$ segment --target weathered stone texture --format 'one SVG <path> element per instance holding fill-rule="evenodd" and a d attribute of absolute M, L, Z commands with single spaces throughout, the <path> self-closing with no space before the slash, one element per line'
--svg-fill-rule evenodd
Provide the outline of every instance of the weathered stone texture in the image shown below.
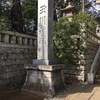
<path fill-rule="evenodd" d="M 31 66 L 27 67 L 27 76 L 26 81 L 24 85 L 23 90 L 26 91 L 36 92 L 43 95 L 48 96 L 53 96 L 58 92 L 64 88 L 64 86 L 62 76 L 62 70 L 61 68 L 65 67 L 61 65 L 39 65 L 35 67 L 33 65 L 33 67 Z"/>
<path fill-rule="evenodd" d="M 64 73 L 65 79 L 70 78 L 71 78 L 73 82 L 73 80 L 78 80 L 85 81 L 87 78 L 87 73 L 88 73 L 93 62 L 94 58 L 99 46 L 100 45 L 98 41 L 100 41 L 98 36 L 95 36 L 95 33 L 92 37 L 92 33 L 88 33 L 91 34 L 91 37 L 88 37 L 85 41 L 86 52 L 79 57 L 81 57 L 80 64 L 70 67 L 68 67 L 65 71 L 64 69 Z"/>
<path fill-rule="evenodd" d="M 32 64 L 32 58 L 33 60 L 36 56 L 35 50 L 34 49 L 26 48 L 23 49 L 23 45 L 22 48 L 8 47 L 10 48 L 0 46 L 0 95 L 4 96 L 3 95 L 3 94 L 13 92 L 20 90 L 21 90 L 22 87 L 25 81 L 26 75 L 26 71 L 24 67 L 24 64 L 28 64 L 26 63 Z"/>

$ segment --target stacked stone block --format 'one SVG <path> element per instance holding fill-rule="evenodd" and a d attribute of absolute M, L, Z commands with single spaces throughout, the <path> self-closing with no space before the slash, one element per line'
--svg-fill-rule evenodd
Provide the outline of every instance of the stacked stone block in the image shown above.
<path fill-rule="evenodd" d="M 26 78 L 26 68 L 25 70 L 24 65 L 28 63 L 31 64 L 32 64 L 32 59 L 36 58 L 36 51 L 33 45 L 31 47 L 30 45 L 26 46 L 24 44 L 20 45 L 16 43 L 17 44 L 5 43 L 1 41 L 0 44 L 0 98 L 2 95 L 2 97 L 6 94 L 8 94 L 20 91 L 22 88 Z M 24 36 L 27 38 L 27 35 Z M 18 33 L 17 34 L 18 36 Z"/>
<path fill-rule="evenodd" d="M 86 50 L 84 53 L 84 54 L 81 55 L 81 59 L 79 63 L 80 64 L 75 65 L 71 67 L 68 67 L 65 69 L 64 70 L 65 82 L 67 79 L 67 83 L 69 79 L 70 80 L 72 81 L 70 82 L 74 81 L 78 81 L 78 80 L 82 81 L 86 81 L 87 79 L 87 74 L 89 71 L 92 64 L 97 51 L 100 44 L 100 37 L 96 35 L 96 34 L 89 31 L 88 32 L 88 36 L 84 42 Z"/>
<path fill-rule="evenodd" d="M 28 92 L 32 91 L 30 92 L 35 92 L 42 95 L 46 96 L 50 96 L 51 97 L 55 95 L 57 93 L 64 88 L 64 86 L 62 76 L 62 69 L 60 69 L 65 67 L 61 64 L 57 65 L 39 65 L 35 66 L 31 65 L 26 65 L 26 69 L 28 69 L 27 72 L 27 76 L 26 81 L 23 88 L 24 91 Z"/>

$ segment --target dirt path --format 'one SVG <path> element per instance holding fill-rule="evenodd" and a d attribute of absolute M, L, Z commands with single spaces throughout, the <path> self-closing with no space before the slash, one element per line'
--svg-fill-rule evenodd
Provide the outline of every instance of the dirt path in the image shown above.
<path fill-rule="evenodd" d="M 1 100 L 100 100 L 100 95 L 99 97 L 100 93 L 100 84 L 97 84 L 91 85 L 76 83 L 78 84 L 75 84 L 67 85 L 65 89 L 61 91 L 53 98 L 44 99 L 45 97 L 31 93 L 30 95 L 30 93 L 26 93 L 26 94 L 22 92 L 11 96 L 9 97 L 4 97 L 6 98 Z"/>
<path fill-rule="evenodd" d="M 65 89 L 59 93 L 53 98 L 45 99 L 48 100 L 100 100 L 100 84 L 96 84 L 92 85 L 82 84 L 77 83 L 75 84 L 67 85 L 66 89 Z"/>
<path fill-rule="evenodd" d="M 13 95 L 9 97 L 6 97 L 3 99 L 2 100 L 44 100 L 44 97 L 43 96 L 39 96 L 35 94 L 25 94 L 25 93 L 18 93 L 18 94 Z M 0 100 L 1 100 L 1 99 Z"/>

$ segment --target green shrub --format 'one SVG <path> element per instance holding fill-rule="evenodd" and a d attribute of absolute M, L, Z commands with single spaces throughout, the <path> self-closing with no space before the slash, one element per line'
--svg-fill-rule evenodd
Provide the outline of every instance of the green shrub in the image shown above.
<path fill-rule="evenodd" d="M 3 16 L 3 18 L 1 15 L 0 20 L 0 30 L 10 30 L 11 29 L 11 25 L 9 19 L 7 19 L 7 18 Z"/>
<path fill-rule="evenodd" d="M 68 66 L 71 66 L 78 63 L 80 59 L 80 55 L 84 53 L 86 49 L 85 49 L 84 45 L 84 41 L 86 38 L 86 30 L 89 29 L 93 31 L 95 30 L 96 26 L 96 20 L 95 22 L 94 18 L 87 14 L 80 12 L 79 14 L 75 15 L 72 21 L 70 22 L 67 17 L 64 17 L 60 18 L 58 22 L 54 23 L 54 51 L 55 55 L 59 60 L 60 61 Z M 83 33 L 80 31 L 84 30 L 84 32 Z"/>
<path fill-rule="evenodd" d="M 83 12 L 79 12 L 79 13 L 75 15 L 73 20 L 76 21 L 78 22 L 76 23 L 84 23 L 85 27 L 85 30 L 87 30 L 87 29 L 92 31 L 95 32 L 97 24 L 97 22 L 94 16 L 90 14 L 87 14 Z"/>

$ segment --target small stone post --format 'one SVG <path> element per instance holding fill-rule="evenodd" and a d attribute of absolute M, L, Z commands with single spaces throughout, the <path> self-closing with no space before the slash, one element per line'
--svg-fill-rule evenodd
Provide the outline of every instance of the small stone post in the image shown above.
<path fill-rule="evenodd" d="M 100 25 L 97 25 L 96 29 L 96 33 L 100 38 Z"/>

